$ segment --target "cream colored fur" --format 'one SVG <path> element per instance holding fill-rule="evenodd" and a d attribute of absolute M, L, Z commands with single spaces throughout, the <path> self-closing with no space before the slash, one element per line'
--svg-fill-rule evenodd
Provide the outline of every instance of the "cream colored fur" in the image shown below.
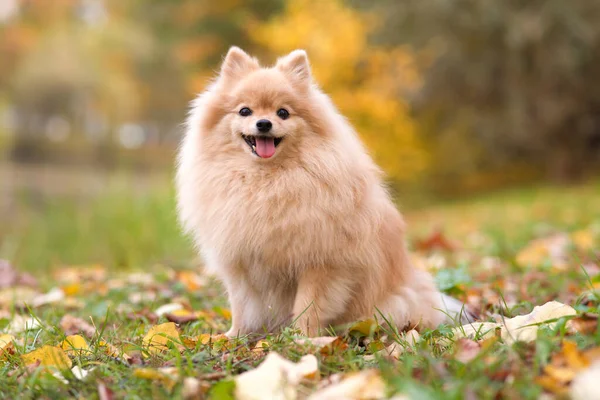
<path fill-rule="evenodd" d="M 428 273 L 416 269 L 410 264 L 404 241 L 405 225 L 382 182 L 382 173 L 368 155 L 354 130 L 329 99 L 313 82 L 305 52 L 298 50 L 280 59 L 273 68 L 261 68 L 255 59 L 234 46 L 226 56 L 219 77 L 194 103 L 180 150 L 177 175 L 178 209 L 182 225 L 193 237 L 209 271 L 218 276 L 225 286 L 231 303 L 232 325 L 227 335 L 232 336 L 275 329 L 294 320 L 305 333 L 313 335 L 326 328 L 383 313 L 401 329 L 409 326 L 434 327 L 444 320 L 441 297 Z M 253 154 L 240 134 L 252 134 L 259 117 L 273 121 L 273 135 L 284 138 L 272 158 L 263 159 Z M 290 111 L 290 118 L 282 121 L 275 113 L 282 106 Z M 242 106 L 253 109 L 252 116 L 242 117 L 237 113 Z"/>

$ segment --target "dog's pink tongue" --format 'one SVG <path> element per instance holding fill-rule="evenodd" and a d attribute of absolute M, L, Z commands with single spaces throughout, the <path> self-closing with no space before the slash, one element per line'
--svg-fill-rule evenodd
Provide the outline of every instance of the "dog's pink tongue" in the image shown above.
<path fill-rule="evenodd" d="M 273 156 L 275 152 L 274 138 L 270 137 L 256 137 L 256 153 L 262 158 L 269 158 Z"/>

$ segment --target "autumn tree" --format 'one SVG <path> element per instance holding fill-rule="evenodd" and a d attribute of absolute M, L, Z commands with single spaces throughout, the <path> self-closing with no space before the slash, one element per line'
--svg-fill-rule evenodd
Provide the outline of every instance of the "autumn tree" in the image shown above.
<path fill-rule="evenodd" d="M 404 2 L 386 1 L 376 3 L 368 8 L 388 17 L 378 36 L 380 40 L 393 44 L 410 43 L 429 56 L 429 67 L 425 72 L 423 89 L 413 103 L 419 113 L 419 118 L 437 143 L 446 144 L 438 147 L 439 158 L 447 161 L 445 165 L 463 173 L 469 168 L 484 168 L 493 164 L 505 166 L 518 161 L 540 166 L 551 179 L 560 181 L 571 180 L 598 166 L 600 151 L 600 38 L 600 3 L 595 1 L 574 1 L 464 0 L 434 1 L 409 0 Z M 470 156 L 470 165 L 464 165 L 466 156 Z M 456 153 L 462 147 L 464 152 Z"/>
<path fill-rule="evenodd" d="M 334 102 L 356 127 L 371 152 L 393 181 L 411 181 L 427 168 L 428 157 L 417 135 L 414 122 L 409 114 L 408 106 L 402 99 L 404 92 L 417 89 L 419 82 L 419 75 L 414 65 L 412 53 L 405 47 L 388 48 L 370 44 L 368 39 L 377 22 L 377 15 L 361 12 L 348 6 L 340 0 L 294 0 L 287 3 L 282 13 L 272 18 L 265 24 L 249 25 L 248 34 L 272 59 L 297 48 L 304 48 L 308 52 L 315 79 L 332 98 Z"/>

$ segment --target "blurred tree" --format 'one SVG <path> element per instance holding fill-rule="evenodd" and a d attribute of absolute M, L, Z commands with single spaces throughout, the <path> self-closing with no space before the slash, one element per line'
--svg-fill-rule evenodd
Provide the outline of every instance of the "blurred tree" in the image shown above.
<path fill-rule="evenodd" d="M 518 0 L 409 0 L 401 2 L 388 0 L 370 4 L 368 8 L 388 17 L 376 37 L 380 41 L 393 44 L 410 42 L 421 51 L 428 67 L 424 76 L 424 86 L 414 103 L 423 127 L 434 137 L 437 144 L 434 156 L 439 171 L 453 170 L 460 175 L 470 170 L 494 165 L 503 166 L 518 161 L 540 166 L 553 180 L 566 181 L 578 178 L 596 165 L 600 157 L 600 25 L 600 1 L 586 1 L 534 0 L 525 2 Z"/>
<path fill-rule="evenodd" d="M 420 82 L 419 75 L 414 65 L 412 53 L 406 48 L 399 47 L 391 49 L 370 45 L 367 40 L 377 21 L 376 15 L 361 12 L 348 6 L 341 0 L 293 0 L 288 2 L 282 14 L 274 17 L 266 24 L 249 25 L 248 33 L 256 43 L 270 52 L 272 57 L 283 55 L 296 48 L 307 49 L 315 78 L 345 115 L 352 121 L 374 156 L 394 182 L 414 180 L 427 166 L 427 154 L 416 134 L 415 126 L 407 106 L 401 99 L 401 94 L 408 90 L 415 90 Z"/>

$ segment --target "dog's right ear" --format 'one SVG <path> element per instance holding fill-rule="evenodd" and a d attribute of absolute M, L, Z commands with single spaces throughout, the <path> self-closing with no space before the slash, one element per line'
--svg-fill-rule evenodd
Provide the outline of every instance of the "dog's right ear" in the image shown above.
<path fill-rule="evenodd" d="M 252 71 L 260 68 L 258 61 L 254 58 L 250 56 L 240 48 L 236 46 L 232 46 L 225 57 L 221 69 L 221 76 L 231 79 L 240 79 Z"/>

